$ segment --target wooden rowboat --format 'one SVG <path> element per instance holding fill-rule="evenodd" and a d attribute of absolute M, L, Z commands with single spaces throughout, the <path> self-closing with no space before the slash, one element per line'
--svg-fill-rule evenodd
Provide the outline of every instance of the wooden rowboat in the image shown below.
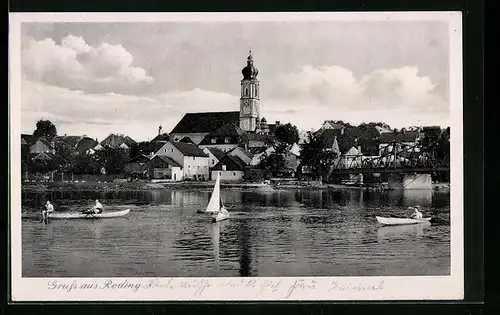
<path fill-rule="evenodd" d="M 51 219 L 93 219 L 110 218 L 114 218 L 123 216 L 127 215 L 130 211 L 130 209 L 126 209 L 126 210 L 111 212 L 105 212 L 97 214 L 93 213 L 89 214 L 83 213 L 51 213 L 48 218 Z"/>
<path fill-rule="evenodd" d="M 415 219 L 409 218 L 402 218 L 388 217 L 390 218 L 376 216 L 377 221 L 382 224 L 385 225 L 406 225 L 413 224 L 426 223 L 428 222 L 432 219 L 430 218 Z"/>

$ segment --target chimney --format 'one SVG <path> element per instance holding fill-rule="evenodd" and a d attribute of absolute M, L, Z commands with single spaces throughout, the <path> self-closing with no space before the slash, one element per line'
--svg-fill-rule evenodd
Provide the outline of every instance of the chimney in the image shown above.
<path fill-rule="evenodd" d="M 163 126 L 159 126 L 158 131 L 158 135 L 161 135 L 162 127 Z"/>
<path fill-rule="evenodd" d="M 361 152 L 361 147 L 362 146 L 358 145 L 357 149 L 360 154 Z"/>
<path fill-rule="evenodd" d="M 280 121 L 275 121 L 276 126 L 280 125 Z"/>
<path fill-rule="evenodd" d="M 402 128 L 401 131 L 402 134 L 405 134 L 406 132 L 406 128 Z"/>
<path fill-rule="evenodd" d="M 345 134 L 344 133 L 344 129 L 346 128 L 342 127 L 341 130 L 341 135 Z"/>

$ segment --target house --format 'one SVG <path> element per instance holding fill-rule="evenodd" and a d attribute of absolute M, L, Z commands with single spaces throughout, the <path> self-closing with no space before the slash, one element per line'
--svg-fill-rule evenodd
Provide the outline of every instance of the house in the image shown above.
<path fill-rule="evenodd" d="M 220 160 L 226 153 L 219 149 L 215 147 L 207 147 L 202 150 L 209 156 L 209 166 L 210 168 L 216 165 Z"/>
<path fill-rule="evenodd" d="M 131 148 L 132 146 L 136 144 L 136 142 L 131 138 L 125 135 L 121 134 L 111 134 L 102 141 L 97 146 L 92 149 L 94 150 L 98 150 L 104 148 L 102 147 L 121 148 L 127 150 Z"/>
<path fill-rule="evenodd" d="M 169 157 L 164 155 L 158 155 L 151 158 L 148 162 L 148 167 L 149 177 L 155 179 L 162 179 L 175 181 L 179 181 L 183 179 L 183 174 L 182 165 L 178 163 Z"/>
<path fill-rule="evenodd" d="M 54 143 L 56 148 L 60 148 L 63 147 L 71 151 L 75 154 L 83 154 L 87 152 L 98 144 L 97 140 L 91 138 L 86 136 L 69 136 L 66 135 L 62 136 L 57 136 L 52 139 Z"/>
<path fill-rule="evenodd" d="M 182 179 L 187 180 L 185 179 L 205 180 L 209 180 L 209 156 L 204 151 L 194 144 L 171 141 L 167 141 L 153 156 L 167 156 L 183 167 L 182 168 Z"/>
<path fill-rule="evenodd" d="M 55 154 L 51 152 L 41 152 L 39 153 L 34 153 L 30 154 L 30 158 L 35 164 L 34 169 L 38 169 L 38 171 L 43 171 L 49 169 L 53 170 L 63 168 L 67 165 L 67 161 L 59 155 Z"/>
<path fill-rule="evenodd" d="M 418 143 L 420 139 L 420 132 L 416 131 L 407 131 L 404 128 L 400 131 L 396 131 L 383 133 L 380 135 L 379 148 L 379 155 L 383 155 L 393 151 L 395 146 L 396 152 L 420 152 L 420 147 L 419 149 Z"/>
<path fill-rule="evenodd" d="M 28 147 L 32 145 L 33 143 L 34 138 L 33 135 L 25 134 L 21 134 L 21 145 L 22 147 L 26 146 Z"/>
<path fill-rule="evenodd" d="M 225 155 L 212 169 L 211 174 L 211 178 L 214 179 L 219 175 L 221 180 L 230 181 L 238 181 L 243 179 L 244 175 L 245 168 L 245 164 L 238 156 L 234 155 Z"/>
<path fill-rule="evenodd" d="M 219 128 L 213 132 L 207 134 L 199 144 L 200 148 L 214 147 L 219 149 L 223 151 L 223 152 L 227 152 L 237 147 L 242 141 L 242 137 L 246 134 L 239 126 L 234 123 L 228 123 Z"/>
<path fill-rule="evenodd" d="M 146 175 L 148 170 L 148 164 L 150 160 L 150 156 L 142 154 L 131 159 L 125 163 L 124 169 L 127 175 Z"/>
<path fill-rule="evenodd" d="M 239 145 L 247 149 L 256 148 L 265 148 L 270 147 L 277 143 L 277 140 L 273 135 L 269 134 L 246 133 L 242 135 L 242 139 Z"/>
<path fill-rule="evenodd" d="M 251 166 L 254 166 L 259 165 L 263 158 L 268 155 L 274 152 L 275 151 L 274 147 L 259 147 L 255 148 L 249 148 L 248 150 L 252 155 L 252 159 L 250 163 Z"/>
<path fill-rule="evenodd" d="M 166 133 L 163 133 L 158 135 L 149 142 L 162 142 L 164 143 L 170 140 L 170 136 Z"/>
<path fill-rule="evenodd" d="M 361 127 L 348 127 L 340 129 L 325 129 L 316 133 L 324 139 L 326 149 L 336 151 L 338 146 L 338 150 L 342 156 L 353 147 L 357 149 L 361 148 L 361 153 L 366 156 L 378 156 L 379 152 L 379 143 L 381 135 L 374 126 L 365 126 Z"/>
<path fill-rule="evenodd" d="M 283 174 L 294 178 L 300 163 L 299 159 L 299 155 L 296 154 L 290 150 L 288 150 L 282 154 L 285 160 L 285 170 L 286 174 Z"/>
<path fill-rule="evenodd" d="M 203 140 L 205 136 L 213 132 L 227 124 L 232 124 L 239 125 L 240 115 L 240 111 L 231 111 L 229 112 L 213 112 L 191 113 L 186 113 L 176 126 L 170 131 L 170 138 L 174 141 L 179 141 L 185 137 L 189 137 L 195 144 L 199 144 Z"/>
<path fill-rule="evenodd" d="M 44 138 L 40 138 L 34 142 L 35 143 L 30 146 L 30 154 L 46 153 L 50 153 L 55 154 L 55 152 L 54 143 Z"/>
<path fill-rule="evenodd" d="M 253 154 L 247 150 L 243 148 L 239 147 L 237 147 L 228 152 L 228 155 L 234 156 L 238 156 L 245 164 L 246 165 L 250 165 L 252 161 L 253 157 Z"/>

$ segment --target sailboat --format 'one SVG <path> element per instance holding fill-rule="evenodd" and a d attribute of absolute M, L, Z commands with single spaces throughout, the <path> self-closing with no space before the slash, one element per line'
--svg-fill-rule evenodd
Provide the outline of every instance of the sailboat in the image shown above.
<path fill-rule="evenodd" d="M 211 197 L 206 209 L 205 208 L 205 213 L 212 215 L 212 221 L 215 222 L 221 221 L 229 218 L 229 214 L 226 208 L 224 207 L 223 202 L 220 196 L 220 178 L 218 173 Z"/>

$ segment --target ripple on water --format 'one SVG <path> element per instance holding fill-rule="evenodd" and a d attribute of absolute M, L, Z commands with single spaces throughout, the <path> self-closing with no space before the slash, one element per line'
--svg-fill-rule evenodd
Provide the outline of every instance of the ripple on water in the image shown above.
<path fill-rule="evenodd" d="M 375 215 L 400 215 L 406 210 L 408 198 L 394 195 L 388 196 L 383 193 L 370 193 L 360 198 L 361 193 L 339 192 L 293 191 L 265 192 L 225 191 L 231 215 L 229 220 L 213 224 L 206 215 L 195 213 L 199 209 L 205 207 L 210 193 L 195 191 L 184 192 L 164 190 L 158 193 L 136 192 L 126 204 L 127 194 L 111 194 L 99 196 L 110 209 L 131 208 L 130 214 L 125 218 L 96 221 L 76 220 L 72 221 L 54 220 L 45 226 L 35 219 L 22 219 L 23 250 L 23 276 L 82 276 L 86 277 L 125 276 L 276 276 L 403 275 L 433 275 L 449 273 L 450 239 L 449 203 L 440 194 L 438 202 L 413 195 L 409 196 L 424 205 L 422 210 L 432 214 L 433 223 L 426 227 L 380 228 L 375 219 Z M 87 201 L 97 196 L 75 193 L 71 196 L 53 196 L 54 203 L 67 211 L 87 207 Z M 23 201 L 23 209 L 36 209 L 39 196 L 27 196 Z"/>

